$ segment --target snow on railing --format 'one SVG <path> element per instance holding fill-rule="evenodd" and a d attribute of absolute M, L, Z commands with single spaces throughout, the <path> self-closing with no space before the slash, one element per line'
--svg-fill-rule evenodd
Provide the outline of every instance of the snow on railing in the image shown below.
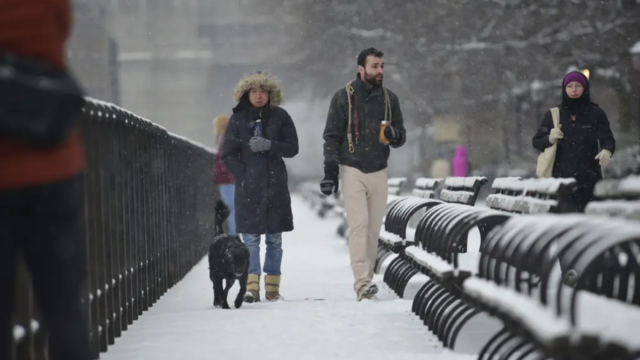
<path fill-rule="evenodd" d="M 128 124 L 129 120 L 126 118 L 133 118 L 137 121 L 159 129 L 159 130 L 167 133 L 171 137 L 194 146 L 202 149 L 212 154 L 216 154 L 217 151 L 200 143 L 177 134 L 170 132 L 165 128 L 160 125 L 153 122 L 130 111 L 108 102 L 89 97 L 85 97 L 88 106 L 87 106 L 82 110 L 89 115 L 96 115 L 100 117 L 110 118 L 115 121 L 122 121 Z M 123 117 L 117 115 L 118 113 L 127 115 Z M 106 111 L 100 111 L 100 109 L 104 109 Z"/>

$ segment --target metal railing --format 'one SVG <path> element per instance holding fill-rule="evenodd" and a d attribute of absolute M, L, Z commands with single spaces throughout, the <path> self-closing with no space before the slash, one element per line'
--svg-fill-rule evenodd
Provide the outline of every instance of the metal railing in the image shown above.
<path fill-rule="evenodd" d="M 81 121 L 87 162 L 85 174 L 85 194 L 88 255 L 86 303 L 90 314 L 90 335 L 93 358 L 98 359 L 118 337 L 169 289 L 183 278 L 205 255 L 214 233 L 215 200 L 219 198 L 219 193 L 212 181 L 212 168 L 216 155 L 212 150 L 170 133 L 162 127 L 111 104 L 88 99 Z M 29 276 L 22 261 L 20 261 L 18 277 L 17 307 L 15 313 L 14 338 L 16 359 L 45 359 L 47 337 L 41 326 L 39 311 L 33 297 Z"/>

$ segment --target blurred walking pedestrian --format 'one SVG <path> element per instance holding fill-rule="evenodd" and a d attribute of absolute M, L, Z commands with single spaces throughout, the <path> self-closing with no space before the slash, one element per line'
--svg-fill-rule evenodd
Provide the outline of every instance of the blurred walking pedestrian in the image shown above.
<path fill-rule="evenodd" d="M 465 146 L 460 145 L 456 148 L 452 162 L 452 177 L 468 177 L 469 163 L 467 155 L 467 150 Z"/>
<path fill-rule="evenodd" d="M 235 188 L 235 179 L 231 173 L 222 162 L 222 153 L 224 142 L 224 136 L 229 120 L 228 116 L 224 115 L 220 115 L 214 119 L 214 134 L 218 143 L 218 151 L 213 171 L 213 178 L 214 182 L 218 187 L 222 200 L 229 208 L 230 214 L 227 220 L 228 230 L 228 234 L 236 235 L 234 198 Z"/>
<path fill-rule="evenodd" d="M 72 21 L 72 10 L 70 0 L 2 0 L 0 4 L 0 296 L 0 359 L 12 359 L 13 350 L 13 314 L 16 304 L 16 263 L 18 255 L 22 255 L 29 269 L 36 300 L 41 310 L 44 330 L 48 333 L 48 358 L 52 360 L 91 360 L 89 339 L 88 292 L 86 285 L 87 266 L 84 197 L 84 154 L 79 130 L 75 124 L 84 102 L 83 92 L 66 69 L 65 44 L 70 32 Z"/>

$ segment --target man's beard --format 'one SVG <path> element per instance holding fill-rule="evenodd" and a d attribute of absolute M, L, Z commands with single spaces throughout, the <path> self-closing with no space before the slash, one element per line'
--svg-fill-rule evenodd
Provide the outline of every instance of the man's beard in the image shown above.
<path fill-rule="evenodd" d="M 376 79 L 376 75 L 372 75 L 368 74 L 365 70 L 365 79 L 363 80 L 369 84 L 374 87 L 378 87 L 382 85 L 383 79 L 383 77 L 382 74 L 380 80 Z"/>

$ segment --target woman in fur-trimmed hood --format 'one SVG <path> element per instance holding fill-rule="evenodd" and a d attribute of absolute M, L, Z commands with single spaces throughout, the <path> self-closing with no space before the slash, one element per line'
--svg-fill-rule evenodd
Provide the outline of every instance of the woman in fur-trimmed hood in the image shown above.
<path fill-rule="evenodd" d="M 283 101 L 281 89 L 277 79 L 270 74 L 262 72 L 255 72 L 243 77 L 238 83 L 233 91 L 233 97 L 236 103 L 225 134 L 221 160 L 236 178 L 235 208 L 236 230 L 241 236 L 250 253 L 249 276 L 245 302 L 259 301 L 259 278 L 261 274 L 259 245 L 261 234 L 266 234 L 267 249 L 264 266 L 267 300 L 279 300 L 280 267 L 282 259 L 282 233 L 294 230 L 287 171 L 283 158 L 291 158 L 298 154 L 298 140 L 296 128 L 288 112 L 279 106 Z"/>
<path fill-rule="evenodd" d="M 275 77 L 268 73 L 260 71 L 258 71 L 243 77 L 236 85 L 233 91 L 233 98 L 235 102 L 239 104 L 243 102 L 243 97 L 253 88 L 260 88 L 268 92 L 269 98 L 269 103 L 271 107 L 276 106 L 280 106 L 283 102 L 283 98 L 279 82 Z"/>

